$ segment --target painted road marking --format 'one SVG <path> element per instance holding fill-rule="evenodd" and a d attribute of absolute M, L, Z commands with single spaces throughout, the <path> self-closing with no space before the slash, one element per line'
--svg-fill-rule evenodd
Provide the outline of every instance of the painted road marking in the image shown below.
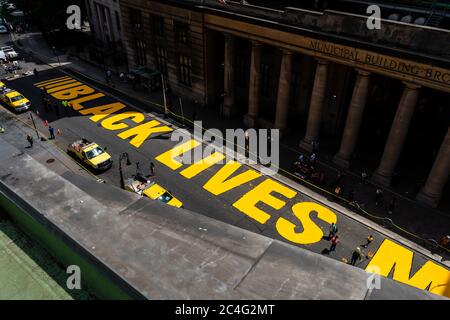
<path fill-rule="evenodd" d="M 126 111 L 119 113 L 126 106 L 121 103 L 117 102 L 85 109 L 82 103 L 95 100 L 106 95 L 86 85 L 82 84 L 67 88 L 62 82 L 66 81 L 65 76 L 38 83 L 38 87 L 49 83 L 60 84 L 52 89 L 52 96 L 60 100 L 69 100 L 74 109 L 84 115 L 92 115 L 89 119 L 94 122 L 102 120 L 101 125 L 105 130 L 117 132 L 124 129 L 116 135 L 122 139 L 132 138 L 128 142 L 137 148 L 141 147 L 144 142 L 153 137 L 158 133 L 163 134 L 174 130 L 154 119 L 142 124 L 145 118 L 143 113 L 135 111 Z M 247 185 L 258 178 L 263 177 L 263 180 L 231 205 L 236 209 L 264 226 L 272 215 L 256 206 L 261 202 L 275 210 L 279 210 L 286 206 L 288 200 L 293 199 L 298 193 L 281 183 L 250 169 L 235 175 L 236 172 L 243 164 L 230 160 L 219 168 L 215 173 L 203 186 L 206 191 L 217 196 L 243 185 Z M 450 270 L 440 266 L 432 261 L 428 261 L 410 278 L 414 252 L 386 238 L 366 268 L 375 266 L 379 268 L 381 274 L 387 277 L 394 268 L 393 279 L 422 289 L 426 289 L 434 293 L 450 297 Z M 293 205 L 291 209 L 295 223 L 280 216 L 275 223 L 275 229 L 283 238 L 296 244 L 313 244 L 321 241 L 324 232 L 310 217 L 314 211 L 317 215 L 318 219 L 329 224 L 337 222 L 337 215 L 328 208 L 317 203 L 301 201 Z M 174 171 L 182 168 L 179 174 L 189 180 L 219 161 L 223 154 L 215 153 L 183 168 L 184 164 L 177 159 L 183 155 L 200 146 L 202 142 L 192 139 L 175 146 L 154 158 Z M 126 119 L 130 119 L 137 124 L 130 128 L 128 124 L 120 122 Z M 303 232 L 297 232 L 297 226 L 302 226 Z"/>

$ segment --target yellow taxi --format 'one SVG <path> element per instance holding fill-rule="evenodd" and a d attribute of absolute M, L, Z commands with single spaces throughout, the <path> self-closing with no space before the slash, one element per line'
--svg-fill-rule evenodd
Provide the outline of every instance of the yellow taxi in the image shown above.
<path fill-rule="evenodd" d="M 153 200 L 157 200 L 172 206 L 179 208 L 183 207 L 183 203 L 172 195 L 172 194 L 153 180 L 149 180 L 139 174 L 134 176 L 134 178 L 128 179 L 125 185 L 125 189 L 129 191 L 134 192 L 140 195 L 145 196 Z"/>
<path fill-rule="evenodd" d="M 21 94 L 17 91 L 6 88 L 3 83 L 3 86 L 0 86 L 0 90 L 2 90 L 1 99 L 6 104 L 17 112 L 19 112 L 24 111 L 29 109 L 31 105 L 31 102 Z"/>
<path fill-rule="evenodd" d="M 110 155 L 102 148 L 97 144 L 95 142 L 91 142 L 86 139 L 81 139 L 69 144 L 67 151 L 69 155 L 77 158 L 86 164 L 90 167 L 95 170 L 106 170 L 111 168 L 113 162 Z"/>

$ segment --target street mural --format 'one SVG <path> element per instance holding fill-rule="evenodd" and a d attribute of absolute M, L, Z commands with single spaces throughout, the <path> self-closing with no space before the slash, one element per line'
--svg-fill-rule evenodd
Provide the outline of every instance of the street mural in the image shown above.
<path fill-rule="evenodd" d="M 172 132 L 172 128 L 154 119 L 145 122 L 145 115 L 137 111 L 122 111 L 127 106 L 120 102 L 116 102 L 87 108 L 82 104 L 99 99 L 105 95 L 91 87 L 67 76 L 50 79 L 35 83 L 36 87 L 41 88 L 45 87 L 50 95 L 56 99 L 69 101 L 73 109 L 109 131 L 117 132 L 117 137 L 128 141 L 133 147 L 140 148 L 145 141 L 161 134 Z M 259 205 L 279 210 L 287 206 L 288 201 L 293 200 L 299 192 L 238 162 L 231 160 L 224 164 L 213 174 L 203 186 L 204 191 L 218 197 L 240 186 L 252 183 L 259 177 L 257 184 L 252 186 L 251 190 L 243 194 L 232 205 L 236 210 L 264 226 L 272 216 Z M 450 297 L 450 270 L 430 260 L 425 263 L 415 273 L 411 274 L 414 256 L 413 251 L 386 238 L 373 255 L 365 269 L 378 270 L 381 275 L 389 277 L 397 281 L 444 296 Z M 325 236 L 323 231 L 311 218 L 311 213 L 316 213 L 319 220 L 329 224 L 338 222 L 338 216 L 328 208 L 317 203 L 303 201 L 292 204 L 290 210 L 292 216 L 289 220 L 281 216 L 276 221 L 274 228 L 281 237 L 294 244 L 301 245 L 309 245 L 319 242 Z M 200 146 L 202 142 L 192 139 L 177 145 L 157 156 L 156 161 L 179 173 L 180 179 L 189 180 L 194 178 L 223 159 L 224 155 L 218 152 L 192 164 L 185 164 L 178 158 Z M 127 118 L 137 125 L 131 126 L 124 122 Z"/>

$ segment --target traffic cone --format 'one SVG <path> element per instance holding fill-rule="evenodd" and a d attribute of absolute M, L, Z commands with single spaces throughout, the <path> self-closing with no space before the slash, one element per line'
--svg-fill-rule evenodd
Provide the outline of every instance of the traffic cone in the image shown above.
<path fill-rule="evenodd" d="M 48 127 L 49 125 L 47 120 L 45 120 L 44 123 L 45 127 Z"/>

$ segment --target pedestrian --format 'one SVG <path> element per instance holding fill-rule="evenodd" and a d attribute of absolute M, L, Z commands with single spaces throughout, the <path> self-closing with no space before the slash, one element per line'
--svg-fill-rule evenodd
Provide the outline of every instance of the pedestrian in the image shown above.
<path fill-rule="evenodd" d="M 329 251 L 331 252 L 336 250 L 336 247 L 337 245 L 340 241 L 338 235 L 334 235 L 331 240 L 331 245 Z"/>
<path fill-rule="evenodd" d="M 122 71 L 119 75 L 119 78 L 122 83 L 125 82 L 125 75 Z"/>
<path fill-rule="evenodd" d="M 334 192 L 336 196 L 341 197 L 343 193 L 343 191 L 342 187 L 338 185 L 338 186 L 335 187 Z"/>
<path fill-rule="evenodd" d="M 367 182 L 367 173 L 365 169 L 363 169 L 363 171 L 361 173 L 361 182 L 362 184 L 366 184 Z"/>
<path fill-rule="evenodd" d="M 32 148 L 33 146 L 33 140 L 32 136 L 28 135 L 27 136 L 27 141 L 28 141 L 30 146 L 28 147 Z"/>
<path fill-rule="evenodd" d="M 394 210 L 395 210 L 396 202 L 396 198 L 394 197 L 389 204 L 388 211 L 389 214 L 393 214 Z"/>
<path fill-rule="evenodd" d="M 150 174 L 151 176 L 155 176 L 155 166 L 153 162 L 151 162 L 150 165 Z"/>
<path fill-rule="evenodd" d="M 37 78 L 39 78 L 38 74 L 38 70 L 35 68 L 34 67 L 33 72 L 34 76 Z"/>
<path fill-rule="evenodd" d="M 50 139 L 55 139 L 55 132 L 53 127 L 51 126 L 49 126 Z"/>
<path fill-rule="evenodd" d="M 378 206 L 383 196 L 383 190 L 379 187 L 378 186 L 375 192 L 375 204 Z"/>
<path fill-rule="evenodd" d="M 309 159 L 312 166 L 313 164 L 314 166 L 316 159 L 316 154 L 314 153 L 312 153 Z"/>
<path fill-rule="evenodd" d="M 303 166 L 304 162 L 304 155 L 302 154 L 300 154 L 299 158 L 298 156 L 298 160 Z"/>
<path fill-rule="evenodd" d="M 362 259 L 362 256 L 361 249 L 358 247 L 353 251 L 350 264 L 354 266 L 357 262 L 357 261 Z"/>
<path fill-rule="evenodd" d="M 439 244 L 443 247 L 445 248 L 446 247 L 450 244 L 450 235 L 445 235 L 447 236 L 444 236 L 440 239 Z"/>
<path fill-rule="evenodd" d="M 362 245 L 363 248 L 367 248 L 368 246 L 369 245 L 373 242 L 374 238 L 372 235 L 370 235 L 367 237 L 367 241 L 366 244 Z"/>
<path fill-rule="evenodd" d="M 329 233 L 328 238 L 330 238 L 330 239 L 335 235 L 337 234 L 338 230 L 338 229 L 335 223 L 334 222 L 332 223 L 331 224 L 329 228 Z"/>

